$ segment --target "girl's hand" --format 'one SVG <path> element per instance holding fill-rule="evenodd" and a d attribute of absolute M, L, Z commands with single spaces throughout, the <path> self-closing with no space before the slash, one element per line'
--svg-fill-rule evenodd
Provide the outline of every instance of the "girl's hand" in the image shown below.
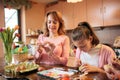
<path fill-rule="evenodd" d="M 76 57 L 75 66 L 77 67 L 81 65 L 81 63 L 80 59 L 77 59 Z"/>
<path fill-rule="evenodd" d="M 115 80 L 115 74 L 113 73 L 108 73 L 106 72 L 107 77 L 112 80 Z"/>
<path fill-rule="evenodd" d="M 109 79 L 116 80 L 114 79 L 119 78 L 120 74 L 120 71 L 115 69 L 115 68 L 109 65 L 105 65 L 104 68 L 107 75 Z"/>
<path fill-rule="evenodd" d="M 116 59 L 115 58 L 112 62 L 112 67 L 113 67 L 118 70 L 120 70 L 120 60 Z"/>
<path fill-rule="evenodd" d="M 105 72 L 103 70 L 95 66 L 93 66 L 88 64 L 85 64 L 81 65 L 81 72 L 87 73 L 92 72 Z"/>

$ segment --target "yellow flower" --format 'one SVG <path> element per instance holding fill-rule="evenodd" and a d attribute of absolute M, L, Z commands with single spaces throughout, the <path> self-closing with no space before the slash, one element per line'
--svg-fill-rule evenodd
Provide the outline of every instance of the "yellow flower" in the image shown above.
<path fill-rule="evenodd" d="M 18 48 L 18 52 L 22 52 L 22 48 L 20 48 L 22 47 Z"/>
<path fill-rule="evenodd" d="M 18 28 L 19 30 L 19 26 L 16 25 L 12 30 L 10 27 L 4 28 L 0 28 L 0 38 L 1 38 L 3 42 L 6 47 L 10 44 L 12 44 L 14 40 L 16 37 L 21 37 L 19 36 L 14 35 L 14 33 Z"/>
<path fill-rule="evenodd" d="M 7 27 L 7 30 L 10 30 L 10 27 Z"/>
<path fill-rule="evenodd" d="M 17 25 L 15 25 L 14 30 L 18 30 L 19 28 L 19 26 Z"/>

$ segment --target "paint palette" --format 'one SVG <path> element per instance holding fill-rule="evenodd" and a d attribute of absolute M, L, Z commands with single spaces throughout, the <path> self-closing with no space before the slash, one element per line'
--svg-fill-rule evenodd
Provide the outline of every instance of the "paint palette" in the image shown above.
<path fill-rule="evenodd" d="M 64 69 L 60 68 L 54 68 L 46 70 L 38 72 L 37 73 L 38 75 L 49 78 L 53 80 L 55 80 L 62 77 L 63 75 L 67 75 L 71 76 L 74 75 L 75 71 L 74 69 L 73 71 L 71 70 L 65 71 Z"/>

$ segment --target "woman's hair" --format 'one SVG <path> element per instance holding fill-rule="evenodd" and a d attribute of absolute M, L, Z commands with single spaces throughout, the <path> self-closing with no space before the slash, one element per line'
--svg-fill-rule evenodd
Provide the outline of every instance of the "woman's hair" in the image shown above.
<path fill-rule="evenodd" d="M 89 24 L 90 23 L 84 22 L 80 22 L 76 28 L 74 29 L 73 29 L 71 37 L 73 41 L 77 41 L 81 39 L 89 39 L 91 35 L 93 37 L 92 41 L 92 45 L 96 45 L 99 44 L 99 40 L 97 36 L 95 34 L 93 30 Z"/>
<path fill-rule="evenodd" d="M 44 26 L 45 30 L 44 28 L 44 34 L 47 36 L 49 36 L 49 32 L 47 24 L 49 14 L 50 15 L 52 15 L 54 19 L 55 20 L 59 22 L 58 34 L 61 35 L 65 34 L 65 32 L 64 27 L 65 29 L 64 23 L 64 19 L 63 21 L 62 16 L 60 12 L 55 11 L 51 11 L 47 13 L 45 17 L 45 28 Z"/>

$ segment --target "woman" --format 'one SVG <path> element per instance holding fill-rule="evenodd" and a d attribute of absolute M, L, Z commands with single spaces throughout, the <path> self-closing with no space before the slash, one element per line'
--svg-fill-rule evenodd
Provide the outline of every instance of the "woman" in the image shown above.
<path fill-rule="evenodd" d="M 80 59 L 82 65 L 81 66 L 81 71 L 84 72 L 104 72 L 103 67 L 106 64 L 110 63 L 112 59 L 116 57 L 116 56 L 113 50 L 109 47 L 105 45 L 101 44 L 99 44 L 99 40 L 93 31 L 90 25 L 86 22 L 81 22 L 77 25 L 79 26 L 75 28 L 72 33 L 72 40 L 75 45 L 76 46 L 77 46 L 76 54 L 76 58 Z M 77 63 L 78 66 L 81 63 Z"/>
<path fill-rule="evenodd" d="M 38 39 L 38 43 L 37 41 L 38 46 L 37 53 L 35 55 L 35 59 L 36 63 L 52 64 L 59 64 L 66 65 L 67 61 L 69 56 L 70 44 L 69 38 L 65 35 L 64 24 L 64 22 L 60 13 L 55 11 L 50 11 L 52 12 L 48 12 L 46 15 L 45 20 L 45 30 L 44 34 L 39 36 Z"/>

